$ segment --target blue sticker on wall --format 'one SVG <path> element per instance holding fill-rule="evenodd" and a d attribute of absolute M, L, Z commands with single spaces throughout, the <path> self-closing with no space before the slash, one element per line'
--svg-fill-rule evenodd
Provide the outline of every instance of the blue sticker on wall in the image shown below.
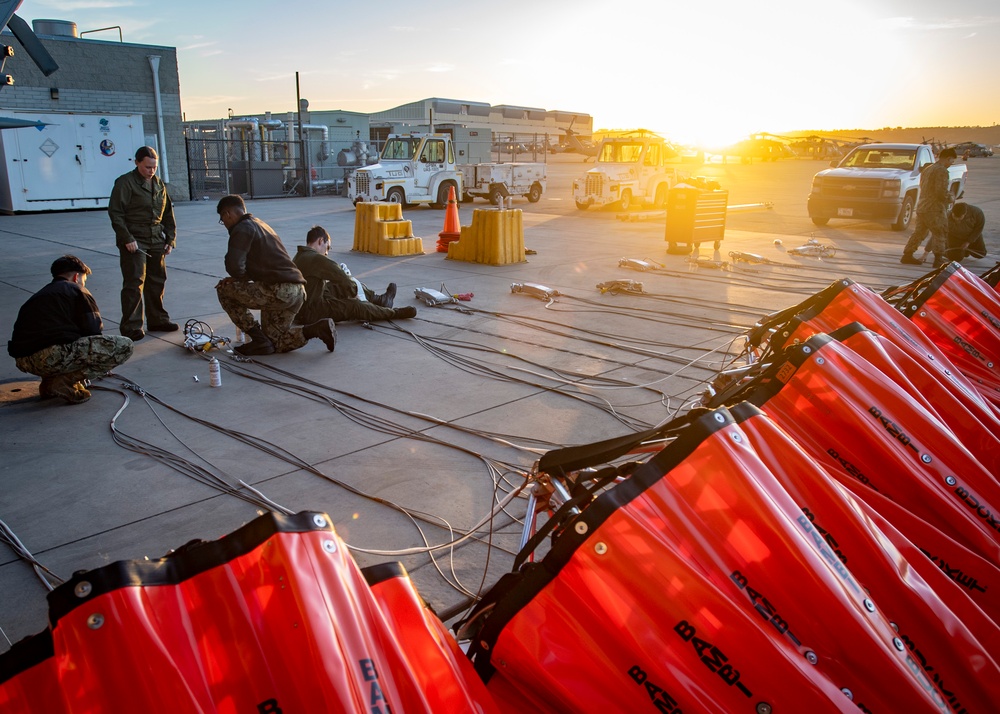
<path fill-rule="evenodd" d="M 103 155 L 108 156 L 113 156 L 115 153 L 115 147 L 114 142 L 108 139 L 106 139 L 101 141 L 100 146 L 100 150 Z"/>

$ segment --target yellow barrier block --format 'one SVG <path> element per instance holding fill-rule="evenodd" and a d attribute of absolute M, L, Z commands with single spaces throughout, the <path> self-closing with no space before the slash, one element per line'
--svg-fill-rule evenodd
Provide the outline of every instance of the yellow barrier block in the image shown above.
<path fill-rule="evenodd" d="M 522 209 L 474 209 L 471 226 L 461 226 L 460 239 L 448 245 L 447 259 L 495 265 L 503 265 L 521 262 L 526 262 L 524 246 L 523 221 Z"/>
<path fill-rule="evenodd" d="M 423 253 L 422 239 L 412 236 L 412 221 L 402 219 L 402 208 L 400 204 L 379 202 L 363 202 L 356 205 L 355 225 L 353 250 L 363 252 L 394 256 L 419 254 Z"/>

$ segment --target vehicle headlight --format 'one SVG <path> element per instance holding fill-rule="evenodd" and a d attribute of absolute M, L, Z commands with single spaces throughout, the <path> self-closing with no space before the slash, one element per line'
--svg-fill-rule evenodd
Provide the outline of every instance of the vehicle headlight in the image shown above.
<path fill-rule="evenodd" d="M 814 177 L 812 183 L 812 193 L 821 193 L 822 185 L 822 178 L 818 177 Z"/>
<path fill-rule="evenodd" d="M 883 184 L 882 196 L 885 198 L 896 198 L 900 196 L 901 186 L 901 179 L 891 179 L 889 180 L 885 180 Z"/>

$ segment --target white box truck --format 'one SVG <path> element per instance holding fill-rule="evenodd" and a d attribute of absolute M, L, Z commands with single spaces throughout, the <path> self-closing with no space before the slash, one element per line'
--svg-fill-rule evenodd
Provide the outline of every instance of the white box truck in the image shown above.
<path fill-rule="evenodd" d="M 145 142 L 141 115 L 6 112 L 14 118 L 38 122 L 37 126 L 0 130 L 0 211 L 8 213 L 27 211 L 54 211 L 106 207 L 115 179 L 133 168 L 135 151 Z"/>

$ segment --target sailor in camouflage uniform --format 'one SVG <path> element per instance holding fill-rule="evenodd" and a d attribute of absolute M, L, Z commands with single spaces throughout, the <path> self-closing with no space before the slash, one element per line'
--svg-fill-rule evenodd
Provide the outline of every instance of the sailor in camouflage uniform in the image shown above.
<path fill-rule="evenodd" d="M 26 301 L 19 312 L 7 350 L 20 371 L 43 377 L 39 392 L 42 398 L 59 396 L 70 404 L 84 403 L 91 397 L 85 381 L 104 375 L 129 359 L 133 352 L 133 342 L 128 337 L 102 334 L 103 325 L 95 298 L 84 286 L 91 271 L 78 257 L 67 255 L 55 260 L 51 267 L 52 281 Z"/>
<path fill-rule="evenodd" d="M 292 351 L 301 347 L 311 338 L 320 338 L 331 352 L 335 349 L 336 329 L 331 319 L 321 319 L 304 327 L 293 323 L 305 300 L 305 279 L 288 254 L 278 236 L 270 226 L 246 211 L 243 199 L 236 194 L 221 198 L 216 208 L 221 222 L 229 231 L 229 241 L 224 263 L 229 276 L 216 285 L 219 302 L 234 324 L 251 338 L 251 342 L 233 349 L 243 356 L 254 356 Z M 252 316 L 251 309 L 260 309 L 260 323 Z"/>

